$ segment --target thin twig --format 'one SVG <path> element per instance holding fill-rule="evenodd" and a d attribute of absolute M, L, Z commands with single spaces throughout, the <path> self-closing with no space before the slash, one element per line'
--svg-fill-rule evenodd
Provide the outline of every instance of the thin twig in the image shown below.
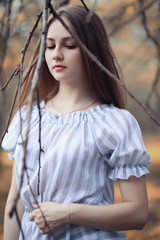
<path fill-rule="evenodd" d="M 32 189 L 30 184 L 29 177 L 26 164 L 26 150 L 27 146 L 29 129 L 30 123 L 31 114 L 32 104 L 32 100 L 34 92 L 34 90 L 33 85 L 36 84 L 36 80 L 38 82 L 39 75 L 43 57 L 44 56 L 45 42 L 46 33 L 47 19 L 47 7 L 46 3 L 47 1 L 48 0 L 44 1 L 43 16 L 43 20 L 42 33 L 40 51 L 39 58 L 37 63 L 36 70 L 35 69 L 36 77 L 34 73 L 31 90 L 30 97 L 28 103 L 28 109 L 30 110 L 28 114 L 27 129 L 25 138 L 23 141 L 22 128 L 22 123 L 21 108 L 19 112 L 20 114 L 21 130 L 21 134 L 23 150 L 23 160 L 22 158 L 23 163 L 22 172 L 21 171 L 20 182 L 19 190 L 20 192 L 23 184 L 24 173 L 26 173 L 29 187 L 32 195 L 36 203 L 38 204 L 34 193 Z M 27 49 L 27 47 L 26 47 L 23 52 L 22 55 L 23 55 L 21 58 L 21 65 L 23 62 L 23 57 Z M 11 212 L 11 213 L 15 211 L 15 209 L 13 205 Z M 19 81 L 19 86 L 21 86 L 21 75 Z M 18 201 L 19 195 L 17 195 L 16 202 Z M 18 87 L 17 89 L 19 90 L 20 88 Z M 38 72 L 39 70 L 39 74 Z M 19 103 L 20 105 L 20 102 Z M 42 214 L 43 216 L 43 213 Z"/>
<path fill-rule="evenodd" d="M 14 109 L 17 97 L 18 93 L 18 86 L 17 89 L 15 93 L 15 96 L 14 96 L 12 105 L 10 110 L 8 119 L 6 127 L 1 137 L 0 141 L 0 145 L 1 145 L 5 135 L 8 131 L 8 129 L 11 119 L 13 113 L 13 109 Z"/>
<path fill-rule="evenodd" d="M 19 89 L 18 86 L 17 86 L 15 94 L 13 98 L 13 102 L 11 108 L 9 112 L 9 115 L 5 129 L 0 139 L 0 145 L 1 145 L 5 135 L 7 133 L 8 129 L 12 116 L 13 112 L 16 102 L 18 94 Z M 37 62 L 37 58 L 30 67 L 24 78 L 22 84 L 21 82 L 21 86 L 23 85 L 26 79 L 31 71 L 33 67 Z M 18 84 L 19 86 L 19 83 Z"/>
<path fill-rule="evenodd" d="M 21 53 L 21 57 L 19 63 L 15 69 L 14 70 L 11 76 L 7 82 L 1 89 L 1 91 L 5 91 L 5 90 L 12 79 L 15 75 L 19 74 L 21 64 L 23 64 L 24 58 L 32 37 L 37 27 L 42 15 L 42 10 L 37 16 L 36 22 L 35 22 L 33 27 L 30 33 L 28 38 L 27 39 L 23 49 L 22 49 Z M 2 135 L 1 140 L 0 138 L 0 143 L 2 143 L 4 137 L 6 132 L 7 132 L 9 126 L 13 111 L 16 101 L 19 91 L 19 87 L 21 88 L 21 85 L 23 85 L 24 82 L 28 75 L 32 69 L 32 67 L 36 64 L 37 60 L 38 59 L 36 59 L 33 64 L 32 64 L 25 77 L 24 78 L 23 83 L 19 85 L 19 82 L 18 84 L 16 92 L 14 97 L 12 106 L 10 112 L 7 124 L 5 130 Z"/>
<path fill-rule="evenodd" d="M 147 39 L 148 37 L 159 50 L 160 46 L 160 41 L 159 43 L 153 35 L 152 35 L 148 25 L 146 14 L 145 9 L 144 11 L 145 6 L 144 8 L 144 2 L 143 0 L 139 0 L 140 12 L 141 12 L 142 26 L 143 26 L 147 36 Z"/>
<path fill-rule="evenodd" d="M 39 150 L 38 161 L 39 165 L 38 170 L 38 177 L 37 192 L 39 196 L 40 194 L 40 188 L 39 190 L 40 182 L 40 177 L 41 161 L 41 155 L 42 151 L 44 154 L 44 150 L 42 149 L 41 136 L 41 115 L 40 104 L 39 95 L 38 88 L 36 89 L 37 93 L 37 104 L 39 116 L 39 140 L 38 138 L 39 146 Z"/>
<path fill-rule="evenodd" d="M 39 59 L 35 59 L 35 61 L 34 61 L 25 75 L 23 81 L 22 82 L 22 86 L 26 80 L 32 69 L 35 65 L 36 63 L 37 65 L 37 60 Z"/>
<path fill-rule="evenodd" d="M 44 56 L 45 50 L 45 46 L 46 34 L 47 26 L 48 10 L 47 5 L 49 0 L 45 0 L 44 3 L 43 7 L 42 24 L 42 33 L 41 38 L 40 49 L 38 59 L 35 70 L 31 85 L 31 90 L 29 95 L 27 107 L 28 111 L 27 118 L 27 127 L 24 141 L 23 142 L 23 153 L 24 151 L 23 157 L 23 174 L 24 174 L 25 171 L 27 171 L 25 160 L 26 160 L 27 147 L 28 141 L 28 136 L 29 132 L 31 115 L 32 109 L 32 104 L 33 98 L 36 88 L 39 79 L 42 63 Z M 23 181 L 23 176 L 22 174 L 21 182 L 21 186 Z M 28 180 L 29 182 L 29 179 Z"/>
<path fill-rule="evenodd" d="M 88 13 L 89 11 L 89 10 L 87 6 L 84 1 L 85 0 L 81 0 L 81 2 L 86 10 Z"/>
<path fill-rule="evenodd" d="M 25 55 L 27 51 L 29 45 L 32 37 L 33 37 L 33 35 L 37 27 L 42 15 L 42 11 L 37 15 L 37 19 L 30 33 L 29 32 L 29 37 L 28 37 L 24 46 L 21 52 L 21 57 L 19 62 L 17 66 L 13 72 L 11 76 L 7 82 L 1 89 L 1 91 L 4 91 L 14 76 L 17 75 L 20 69 L 20 66 L 21 62 L 24 62 Z"/>
<path fill-rule="evenodd" d="M 146 33 L 147 38 L 150 39 L 156 48 L 158 53 L 157 56 L 158 54 L 158 64 L 155 78 L 152 84 L 152 87 L 147 97 L 146 101 L 146 105 L 150 110 L 153 114 L 154 111 L 150 105 L 151 99 L 156 89 L 157 84 L 158 84 L 160 72 L 160 42 L 158 42 L 156 38 L 152 35 L 150 30 L 148 24 L 146 13 L 144 10 L 144 0 L 139 0 L 139 4 L 141 15 L 141 19 L 142 25 Z"/>
<path fill-rule="evenodd" d="M 156 73 L 154 81 L 153 81 L 151 89 L 146 99 L 146 102 L 145 103 L 148 108 L 153 112 L 153 110 L 151 106 L 150 105 L 151 100 L 153 95 L 156 91 L 156 87 L 157 87 L 159 81 L 160 71 L 160 53 L 159 51 L 158 60 L 158 64 Z M 159 94 L 158 97 L 160 97 Z"/>
<path fill-rule="evenodd" d="M 18 200 L 16 200 L 12 207 L 11 211 L 9 213 L 9 218 L 12 218 L 14 214 L 16 215 L 16 219 L 21 233 L 22 235 L 23 240 L 25 239 L 24 233 L 22 227 L 21 229 L 21 224 L 20 219 L 18 215 L 17 208 L 17 204 Z M 18 192 L 18 198 L 19 200 L 19 196 L 20 196 Z"/>
<path fill-rule="evenodd" d="M 17 67 L 16 65 L 16 67 L 8 80 L 5 84 L 1 89 L 1 91 L 4 91 L 8 85 L 9 83 L 16 74 L 17 76 L 17 74 L 19 70 L 19 63 Z"/>
<path fill-rule="evenodd" d="M 42 31 L 40 47 L 38 59 L 35 70 L 34 75 L 32 80 L 30 94 L 29 94 L 27 107 L 28 109 L 27 126 L 26 134 L 24 142 L 24 157 L 26 154 L 26 150 L 28 139 L 28 135 L 29 131 L 30 121 L 32 109 L 32 103 L 34 94 L 36 89 L 40 74 L 42 63 L 44 57 L 45 49 L 46 32 L 47 30 L 47 16 L 48 18 L 47 9 L 48 11 L 47 6 L 49 1 L 50 3 L 50 0 L 45 0 L 44 3 L 43 11 L 42 22 Z"/>
<path fill-rule="evenodd" d="M 115 26 L 115 27 L 108 35 L 108 36 L 112 36 L 123 27 L 126 25 L 127 25 L 133 21 L 139 16 L 141 15 L 141 10 L 139 10 L 130 17 L 128 19 L 123 21 Z M 157 1 L 160 1 L 158 0 L 154 0 L 149 3 L 147 4 L 146 5 L 143 10 L 146 11 L 150 9 Z"/>
<path fill-rule="evenodd" d="M 86 23 L 89 23 L 91 20 L 93 14 L 96 8 L 97 2 L 97 0 L 95 0 L 93 4 L 91 10 L 93 11 L 88 10 L 88 14 L 85 20 Z"/>

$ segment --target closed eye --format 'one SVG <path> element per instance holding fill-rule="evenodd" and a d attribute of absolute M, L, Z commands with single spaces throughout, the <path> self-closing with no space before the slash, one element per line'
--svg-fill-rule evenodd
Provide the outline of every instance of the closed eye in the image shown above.
<path fill-rule="evenodd" d="M 48 46 L 45 48 L 50 49 L 54 49 L 56 47 L 54 46 Z"/>
<path fill-rule="evenodd" d="M 64 47 L 68 49 L 74 49 L 78 46 L 74 45 L 65 45 Z M 50 50 L 55 49 L 56 46 L 54 45 L 50 46 L 46 46 L 46 48 Z"/>
<path fill-rule="evenodd" d="M 67 45 L 66 48 L 70 49 L 74 49 L 78 46 L 74 45 Z"/>

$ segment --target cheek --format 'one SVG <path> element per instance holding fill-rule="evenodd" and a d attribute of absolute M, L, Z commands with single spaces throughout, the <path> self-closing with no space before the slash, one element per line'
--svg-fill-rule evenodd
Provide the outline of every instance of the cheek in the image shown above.
<path fill-rule="evenodd" d="M 72 59 L 74 63 L 79 65 L 79 66 L 83 65 L 82 55 L 81 54 L 80 50 L 76 52 L 75 52 L 73 56 L 72 54 Z"/>

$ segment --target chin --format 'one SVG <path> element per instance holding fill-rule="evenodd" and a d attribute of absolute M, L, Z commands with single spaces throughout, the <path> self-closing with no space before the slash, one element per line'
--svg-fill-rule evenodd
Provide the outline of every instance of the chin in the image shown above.
<path fill-rule="evenodd" d="M 57 80 L 59 82 L 71 83 L 75 84 L 77 81 L 74 80 L 76 79 L 72 80 L 74 79 L 62 78 L 57 78 L 59 77 L 55 78 L 54 76 L 55 80 Z"/>

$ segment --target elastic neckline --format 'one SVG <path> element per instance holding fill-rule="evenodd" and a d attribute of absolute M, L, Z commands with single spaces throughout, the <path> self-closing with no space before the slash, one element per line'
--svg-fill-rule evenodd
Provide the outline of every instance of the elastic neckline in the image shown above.
<path fill-rule="evenodd" d="M 92 107 L 85 111 L 76 111 L 72 113 L 52 113 L 47 109 L 45 107 L 45 102 L 43 99 L 40 104 L 41 113 L 42 119 L 42 123 L 55 124 L 61 125 L 75 124 L 79 124 L 85 122 L 92 122 L 99 118 L 100 118 L 106 115 L 110 108 L 111 109 L 113 105 L 101 104 L 98 105 L 94 107 Z M 39 121 L 39 113 L 37 105 L 34 106 L 35 111 L 35 115 L 34 113 L 32 114 L 36 117 L 33 118 L 37 120 L 35 121 Z"/>

